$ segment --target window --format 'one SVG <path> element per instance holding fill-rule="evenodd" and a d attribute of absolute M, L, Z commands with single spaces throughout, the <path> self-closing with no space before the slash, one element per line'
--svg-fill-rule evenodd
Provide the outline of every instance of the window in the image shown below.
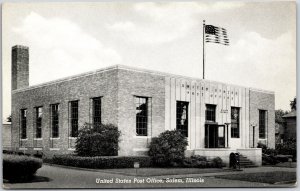
<path fill-rule="evenodd" d="M 78 101 L 71 101 L 70 104 L 70 116 L 71 132 L 71 137 L 77 137 L 78 135 Z"/>
<path fill-rule="evenodd" d="M 27 109 L 22 109 L 21 112 L 21 139 L 26 139 L 27 137 L 27 131 L 26 133 L 27 129 Z"/>
<path fill-rule="evenodd" d="M 101 97 L 96 97 L 98 98 L 93 98 L 93 124 L 100 123 L 101 123 Z"/>
<path fill-rule="evenodd" d="M 42 136 L 42 107 L 37 107 L 35 108 L 36 110 L 36 134 L 35 138 L 41 138 Z"/>
<path fill-rule="evenodd" d="M 216 118 L 215 114 L 216 110 L 216 106 L 214 105 L 207 104 L 206 107 L 206 121 L 209 122 L 215 122 Z"/>
<path fill-rule="evenodd" d="M 51 132 L 52 130 L 51 134 L 52 138 L 58 138 L 59 136 L 59 104 L 52 104 L 51 106 L 50 104 L 51 114 Z"/>
<path fill-rule="evenodd" d="M 259 138 L 262 139 L 266 138 L 266 111 L 264 110 L 259 110 Z"/>
<path fill-rule="evenodd" d="M 180 131 L 185 137 L 188 137 L 188 102 L 178 101 L 177 100 L 176 109 L 177 107 L 176 114 L 176 129 Z"/>
<path fill-rule="evenodd" d="M 141 136 L 147 136 L 147 130 L 148 116 L 147 112 L 148 108 L 148 99 L 144 97 L 135 97 L 136 113 L 136 135 Z"/>
<path fill-rule="evenodd" d="M 234 138 L 239 138 L 240 136 L 240 109 L 236 107 L 232 107 L 231 110 L 231 137 Z"/>

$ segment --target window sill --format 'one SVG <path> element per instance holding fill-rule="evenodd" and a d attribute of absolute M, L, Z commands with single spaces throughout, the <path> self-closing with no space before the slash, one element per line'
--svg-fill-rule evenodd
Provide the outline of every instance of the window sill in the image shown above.
<path fill-rule="evenodd" d="M 34 140 L 43 140 L 43 138 L 34 138 Z"/>
<path fill-rule="evenodd" d="M 29 139 L 27 138 L 23 139 L 19 139 L 22 141 L 27 141 Z"/>
<path fill-rule="evenodd" d="M 43 148 L 33 148 L 33 150 L 43 150 Z"/>
<path fill-rule="evenodd" d="M 79 137 L 69 137 L 69 139 L 77 139 Z"/>
<path fill-rule="evenodd" d="M 61 149 L 59 148 L 50 148 L 50 151 L 55 151 L 56 149 L 56 151 Z"/>
<path fill-rule="evenodd" d="M 75 151 L 75 148 L 68 148 L 69 151 Z"/>
<path fill-rule="evenodd" d="M 153 138 L 150 136 L 139 136 L 135 135 L 135 136 L 132 137 L 135 138 L 145 138 L 143 139 L 149 138 Z"/>
<path fill-rule="evenodd" d="M 55 138 L 51 137 L 50 136 L 50 140 L 53 140 L 60 139 L 60 137 Z"/>
<path fill-rule="evenodd" d="M 28 150 L 28 148 L 22 147 L 20 147 L 19 150 Z"/>
<path fill-rule="evenodd" d="M 133 148 L 133 151 L 149 151 L 149 148 Z"/>

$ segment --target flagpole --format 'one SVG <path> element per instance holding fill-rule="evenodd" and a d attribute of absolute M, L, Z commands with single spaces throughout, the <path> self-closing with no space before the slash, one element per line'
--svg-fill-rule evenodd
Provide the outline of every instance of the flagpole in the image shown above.
<path fill-rule="evenodd" d="M 205 20 L 203 20 L 203 79 L 205 79 Z"/>

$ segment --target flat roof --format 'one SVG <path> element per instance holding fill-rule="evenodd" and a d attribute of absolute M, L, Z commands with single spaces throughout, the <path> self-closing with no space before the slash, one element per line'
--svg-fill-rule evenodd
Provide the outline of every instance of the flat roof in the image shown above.
<path fill-rule="evenodd" d="M 146 73 L 154 75 L 166 77 L 170 77 L 186 79 L 198 81 L 208 82 L 224 84 L 225 85 L 229 85 L 237 87 L 248 88 L 251 90 L 256 91 L 272 94 L 274 94 L 274 91 L 262 90 L 264 89 L 253 88 L 242 86 L 231 84 L 216 81 L 197 78 L 180 75 L 171 74 L 169 73 L 152 70 L 145 69 L 136 67 L 132 67 L 123 65 L 114 65 L 112 66 L 111 66 L 96 70 L 79 74 L 70 76 L 47 82 L 31 86 L 18 89 L 12 91 L 13 93 L 26 91 L 55 84 L 60 83 L 67 81 L 69 81 L 87 76 L 93 75 L 113 70 L 119 69 L 133 71 L 137 72 Z"/>
<path fill-rule="evenodd" d="M 298 111 L 294 110 L 289 113 L 283 116 L 285 118 L 289 118 L 296 117 L 297 116 L 297 112 Z"/>

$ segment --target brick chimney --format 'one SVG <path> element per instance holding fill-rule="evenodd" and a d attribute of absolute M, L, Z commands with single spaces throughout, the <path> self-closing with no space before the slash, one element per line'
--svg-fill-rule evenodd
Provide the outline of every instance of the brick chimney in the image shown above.
<path fill-rule="evenodd" d="M 28 87 L 29 85 L 29 48 L 25 46 L 19 45 L 17 45 L 12 47 L 12 90 L 15 90 L 21 88 Z"/>

